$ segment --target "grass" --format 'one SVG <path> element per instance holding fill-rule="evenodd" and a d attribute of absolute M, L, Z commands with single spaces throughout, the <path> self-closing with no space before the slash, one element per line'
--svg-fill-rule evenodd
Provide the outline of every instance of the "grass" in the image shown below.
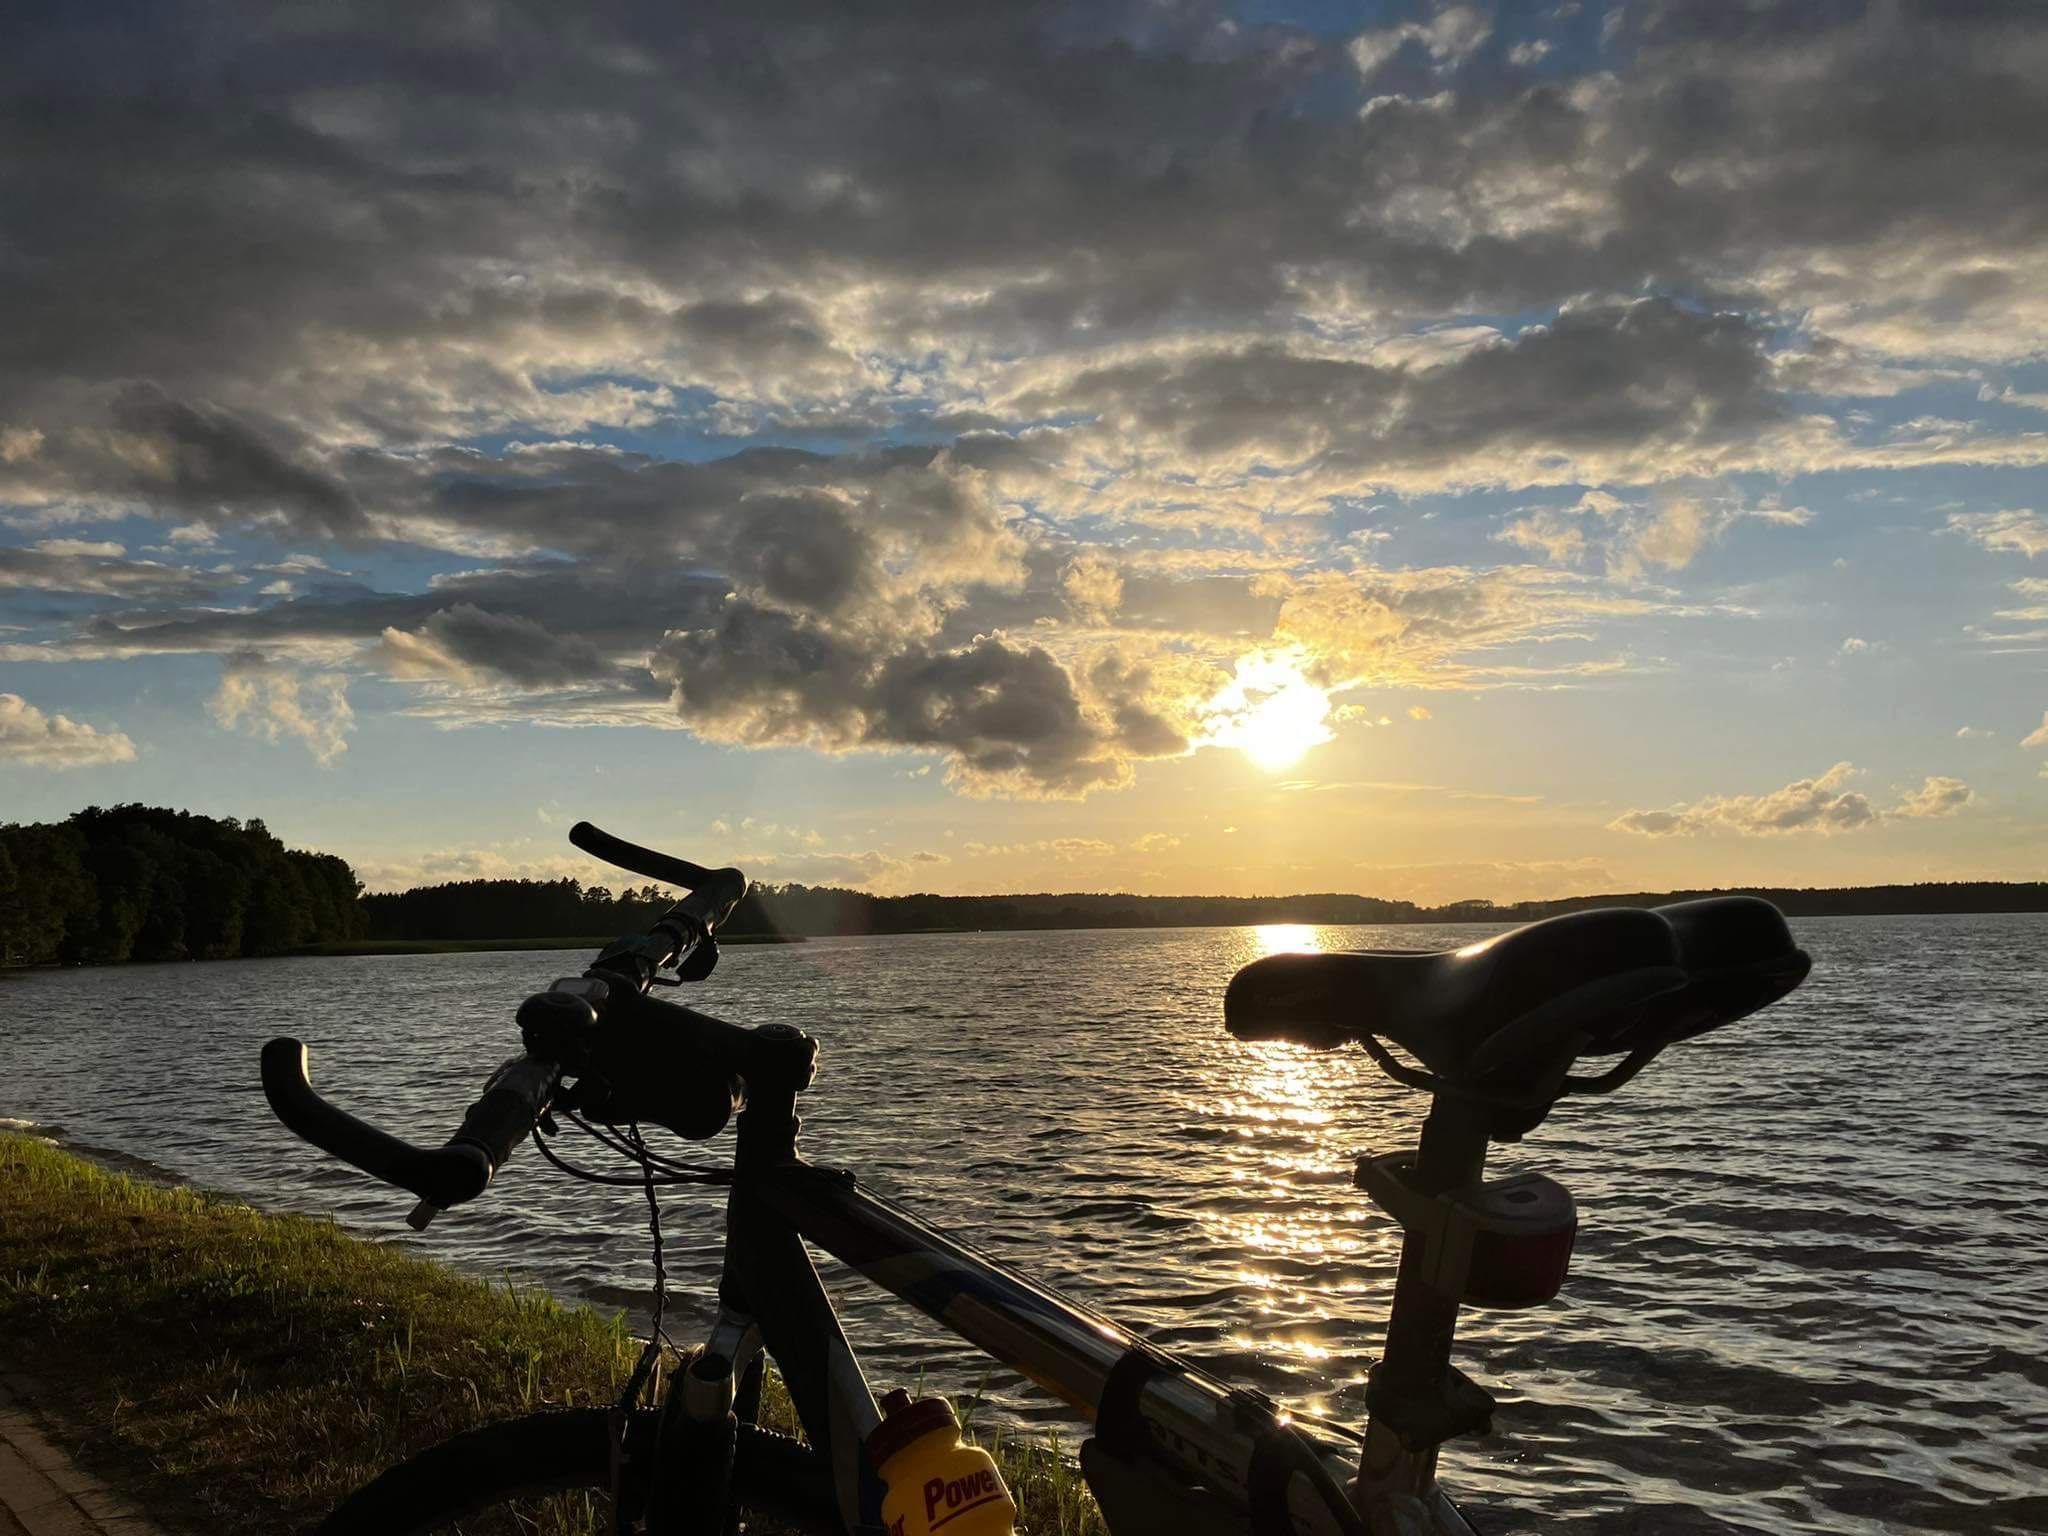
<path fill-rule="evenodd" d="M 76 1454 L 166 1522 L 225 1536 L 269 1536 L 304 1526 L 382 1468 L 464 1428 L 549 1407 L 609 1403 L 621 1389 L 639 1350 L 624 1317 L 561 1304 L 535 1289 L 484 1281 L 348 1235 L 327 1221 L 264 1214 L 230 1200 L 117 1175 L 30 1137 L 0 1133 L 0 1346 L 7 1368 L 35 1376 Z M 1101 1520 L 1060 1445 L 995 1434 L 986 1438 L 1023 1510 L 1022 1527 L 1047 1536 L 1101 1536 Z M 609 1530 L 605 1513 L 558 1500 L 516 1528 L 548 1533 Z M 763 1422 L 793 1428 L 788 1401 L 771 1375 L 763 1400 Z"/>

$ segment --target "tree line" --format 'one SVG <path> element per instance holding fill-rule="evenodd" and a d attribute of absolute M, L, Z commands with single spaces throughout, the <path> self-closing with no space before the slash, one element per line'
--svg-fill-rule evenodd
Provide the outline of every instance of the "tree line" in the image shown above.
<path fill-rule="evenodd" d="M 675 898 L 653 884 L 614 890 L 572 880 L 470 880 L 365 896 L 352 868 L 337 856 L 286 848 L 259 819 L 216 818 L 138 805 L 87 808 L 59 823 L 0 826 L 0 965 L 234 958 L 361 940 L 601 939 L 647 927 Z M 1433 906 L 1340 893 L 1241 897 L 1038 894 L 991 896 L 881 895 L 793 883 L 755 885 L 723 931 L 730 935 L 818 936 L 1017 929 L 1451 922 L 1523 922 L 1587 907 L 1654 904 L 1720 892 L 1631 893 L 1506 904 L 1477 900 Z M 1933 882 L 1843 889 L 1755 888 L 1791 916 L 2048 911 L 2048 883 Z"/>
<path fill-rule="evenodd" d="M 474 940 L 615 935 L 650 926 L 677 898 L 654 884 L 615 893 L 606 886 L 584 887 L 572 878 L 550 880 L 498 879 L 450 882 L 389 893 L 368 894 L 362 898 L 367 938 L 402 940 Z"/>
<path fill-rule="evenodd" d="M 1477 922 L 1519 923 L 1590 907 L 1651 905 L 1728 892 L 1706 891 L 1613 894 L 1505 904 L 1473 899 L 1434 906 L 1342 893 L 1239 897 L 1069 893 L 987 896 L 883 895 L 832 887 L 757 882 L 722 931 L 730 936 L 894 934 L 991 930 L 1259 925 L 1281 923 L 1336 925 Z M 675 897 L 654 885 L 621 893 L 564 880 L 474 880 L 363 898 L 373 938 L 410 939 L 604 937 L 648 926 Z M 1769 898 L 1790 916 L 1971 913 L 2048 910 L 2048 883 L 1934 883 L 1846 889 L 1759 888 L 1745 892 Z"/>
<path fill-rule="evenodd" d="M 308 945 L 363 937 L 367 923 L 352 867 L 334 855 L 287 849 L 258 818 L 241 821 L 131 804 L 87 808 L 58 823 L 0 825 L 0 963 L 23 964 L 215 959 L 273 954 Z"/>

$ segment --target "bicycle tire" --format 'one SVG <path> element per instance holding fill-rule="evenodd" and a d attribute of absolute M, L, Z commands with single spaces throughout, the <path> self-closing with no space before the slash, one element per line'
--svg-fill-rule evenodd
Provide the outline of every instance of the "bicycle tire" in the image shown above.
<path fill-rule="evenodd" d="M 524 1500 L 580 1491 L 609 1495 L 611 1482 L 611 1433 L 606 1409 L 553 1410 L 461 1433 L 390 1468 L 344 1500 L 317 1528 L 318 1536 L 421 1536 L 460 1529 L 459 1523 Z M 840 1530 L 829 1474 L 815 1454 L 798 1440 L 743 1424 L 735 1455 L 732 1496 L 739 1508 L 772 1515 L 779 1528 L 828 1533 Z"/>

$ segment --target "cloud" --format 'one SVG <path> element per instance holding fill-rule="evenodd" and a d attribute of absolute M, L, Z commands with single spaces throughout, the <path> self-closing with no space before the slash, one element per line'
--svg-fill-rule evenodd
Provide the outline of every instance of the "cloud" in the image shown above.
<path fill-rule="evenodd" d="M 1799 780 L 1763 796 L 1708 797 L 1691 805 L 1667 810 L 1630 811 L 1609 824 L 1609 829 L 1652 836 L 1689 835 L 1710 831 L 1727 831 L 1750 837 L 1808 831 L 1833 833 L 1872 825 L 1878 817 L 1865 796 L 1845 787 L 1858 770 L 1843 761 L 1815 778 Z"/>
<path fill-rule="evenodd" d="M 0 546 L 0 590 L 9 589 L 122 598 L 140 602 L 191 600 L 214 595 L 226 585 L 219 575 L 176 566 L 122 558 L 122 547 L 116 543 L 59 539 L 45 540 L 31 548 Z"/>
<path fill-rule="evenodd" d="M 14 693 L 0 693 L 0 762 L 25 764 L 59 770 L 131 761 L 138 756 L 133 741 L 121 731 L 103 731 L 60 714 L 47 714 Z"/>
<path fill-rule="evenodd" d="M 2009 509 L 1980 514 L 1950 513 L 1946 519 L 1944 531 L 1960 534 L 1990 551 L 2019 553 L 2029 558 L 2048 552 L 2048 519 L 2030 509 Z"/>
<path fill-rule="evenodd" d="M 1070 561 L 1062 576 L 1062 589 L 1077 615 L 1087 621 L 1098 623 L 1106 622 L 1115 614 L 1123 599 L 1124 585 L 1121 573 L 1113 560 L 1101 552 L 1087 551 Z"/>
<path fill-rule="evenodd" d="M 219 687 L 208 702 L 208 711 L 224 729 L 239 730 L 274 743 L 287 739 L 299 740 L 322 766 L 332 766 L 347 749 L 347 736 L 353 726 L 353 713 L 346 695 L 347 679 L 334 673 L 302 676 L 288 667 L 255 655 L 228 658 Z"/>
<path fill-rule="evenodd" d="M 545 689 L 606 677 L 614 668 L 588 638 L 555 636 L 537 622 L 518 615 L 492 613 L 466 602 L 436 611 L 416 632 L 387 626 L 382 632 L 377 661 L 393 677 L 444 680 L 467 684 L 501 681 L 526 689 Z"/>
<path fill-rule="evenodd" d="M 1690 564 L 1711 537 L 1708 513 L 1700 501 L 1690 498 L 1675 498 L 1667 502 L 1652 520 L 1636 532 L 1626 551 L 1616 563 L 1617 573 L 1630 578 L 1646 566 L 1673 572 Z"/>
<path fill-rule="evenodd" d="M 807 745 L 824 750 L 925 748 L 947 757 L 951 782 L 968 792 L 1069 797 L 1128 781 L 1132 758 L 1174 755 L 1186 749 L 1186 736 L 1145 701 L 1149 672 L 1108 655 L 1078 678 L 1040 647 L 986 635 L 960 648 L 941 648 L 896 636 L 846 633 L 737 601 L 729 604 L 715 626 L 669 632 L 650 661 L 655 677 L 672 687 L 677 714 L 690 728 L 710 738 L 754 745 Z"/>
<path fill-rule="evenodd" d="M 2023 748 L 2031 748 L 2048 746 L 2048 712 L 2044 712 L 2041 726 L 2023 738 L 2020 744 Z"/>
<path fill-rule="evenodd" d="M 1799 780 L 1764 795 L 1711 796 L 1692 803 L 1664 809 L 1630 811 L 1608 824 L 1608 830 L 1651 836 L 1688 836 L 1721 831 L 1741 836 L 1769 836 L 1809 832 L 1826 835 L 1871 827 L 1884 820 L 1944 818 L 1975 802 L 1975 796 L 1960 779 L 1931 776 L 1886 811 L 1874 809 L 1865 795 L 1846 787 L 1860 771 L 1845 760 L 1817 777 Z"/>
<path fill-rule="evenodd" d="M 1457 567 L 1402 569 L 1363 566 L 1350 569 L 1263 576 L 1258 585 L 1283 598 L 1275 626 L 1275 640 L 1298 646 L 1308 656 L 1311 679 L 1328 688 L 1383 687 L 1467 688 L 1512 677 L 1525 681 L 1568 676 L 1579 663 L 1558 662 L 1549 667 L 1486 660 L 1487 653 L 1519 649 L 1586 634 L 1601 624 L 1658 611 L 1652 601 L 1616 594 L 1576 575 L 1525 567 L 1485 570 Z"/>
<path fill-rule="evenodd" d="M 1695 312 L 1663 298 L 1575 306 L 1507 341 L 1466 351 L 1447 362 L 1386 362 L 1266 340 L 1134 350 L 1119 359 L 1046 363 L 1025 371 L 1006 408 L 1026 418 L 1085 415 L 1090 425 L 1047 440 L 1142 471 L 1155 459 L 1215 483 L 1219 477 L 1285 468 L 1292 479 L 1262 489 L 1315 497 L 1379 488 L 1413 492 L 1489 486 L 1637 484 L 1772 465 L 1821 463 L 1840 451 L 1830 425 L 1790 410 L 1770 381 L 1763 332 L 1740 315 Z"/>
<path fill-rule="evenodd" d="M 1409 42 L 1418 43 L 1437 66 L 1454 66 L 1470 56 L 1492 33 L 1492 24 L 1481 12 L 1470 6 L 1455 5 L 1444 8 L 1427 22 L 1411 22 L 1396 27 L 1361 33 L 1348 44 L 1351 57 L 1361 76 L 1373 76 Z M 1516 63 L 1532 62 L 1518 57 Z M 1541 58 L 1541 49 L 1532 57 Z"/>
<path fill-rule="evenodd" d="M 1495 535 L 1496 539 L 1539 553 L 1553 564 L 1577 564 L 1587 550 L 1587 535 L 1580 523 L 1548 509 L 1539 511 L 1510 521 Z"/>
<path fill-rule="evenodd" d="M 1976 801 L 1976 796 L 1962 780 L 1952 777 L 1928 776 L 1920 787 L 1905 794 L 1896 806 L 1885 814 L 1899 819 L 1936 819 L 1950 817 Z"/>
<path fill-rule="evenodd" d="M 351 487 L 334 473 L 321 449 L 296 427 L 207 402 L 176 398 L 156 384 L 122 384 L 105 391 L 103 412 L 95 410 L 85 423 L 45 434 L 37 452 L 0 467 L 0 500 L 44 504 L 68 500 L 105 501 L 170 520 L 213 526 L 230 521 L 285 520 L 327 535 L 361 534 L 367 527 Z"/>
<path fill-rule="evenodd" d="M 1980 402 L 2000 404 L 2037 411 L 2048 411 L 2048 392 L 2029 393 L 2017 391 L 2009 384 L 2001 390 L 1987 384 L 1980 387 L 1977 398 Z"/>
<path fill-rule="evenodd" d="M 1778 526 L 1804 526 L 1814 515 L 1805 507 L 1786 508 L 1772 495 L 1753 502 L 1734 497 L 1665 496 L 1653 507 L 1639 506 L 1598 490 L 1585 492 L 1574 505 L 1564 508 L 1538 508 L 1507 522 L 1494 538 L 1541 554 L 1552 564 L 1582 565 L 1597 554 L 1608 575 L 1622 581 L 1639 582 L 1653 569 L 1669 573 L 1687 567 L 1704 549 L 1747 520 Z"/>

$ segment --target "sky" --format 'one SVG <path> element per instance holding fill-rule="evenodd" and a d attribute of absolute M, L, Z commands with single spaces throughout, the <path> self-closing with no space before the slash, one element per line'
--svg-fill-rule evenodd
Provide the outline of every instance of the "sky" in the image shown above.
<path fill-rule="evenodd" d="M 1468 5 L 1123 3 L 165 4 L 21 7 L 0 60 L 0 821 L 131 800 L 263 820 L 289 843 L 343 854 L 373 889 L 483 875 L 603 877 L 562 835 L 576 819 L 755 877 L 901 891 L 1355 892 L 1432 901 L 1701 886 L 2042 877 L 2048 855 L 2048 12 L 1995 0 Z"/>

